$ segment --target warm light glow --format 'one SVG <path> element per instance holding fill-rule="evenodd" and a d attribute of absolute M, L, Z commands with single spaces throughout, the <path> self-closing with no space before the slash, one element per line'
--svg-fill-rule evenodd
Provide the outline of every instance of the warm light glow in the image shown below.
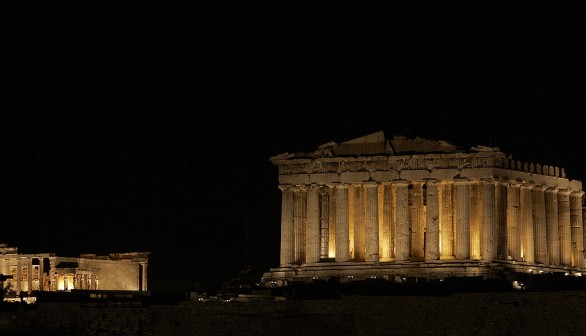
<path fill-rule="evenodd" d="M 70 290 L 74 289 L 74 284 L 73 275 L 57 275 L 57 290 Z"/>
<path fill-rule="evenodd" d="M 523 290 L 525 289 L 525 285 L 522 283 L 515 280 L 515 281 L 512 282 L 512 285 L 514 289 L 519 290 Z"/>

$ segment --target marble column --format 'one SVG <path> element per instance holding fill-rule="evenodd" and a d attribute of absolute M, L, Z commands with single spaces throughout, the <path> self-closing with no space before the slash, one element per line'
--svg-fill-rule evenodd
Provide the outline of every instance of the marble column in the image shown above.
<path fill-rule="evenodd" d="M 307 213 L 306 203 L 307 189 L 305 185 L 298 185 L 294 190 L 294 217 L 293 217 L 295 236 L 295 255 L 294 262 L 299 265 L 305 261 L 306 248 L 305 233 L 306 229 Z"/>
<path fill-rule="evenodd" d="M 320 258 L 324 259 L 329 257 L 329 233 L 330 211 L 329 207 L 330 203 L 330 188 L 326 186 L 323 186 L 319 189 L 320 203 Z"/>
<path fill-rule="evenodd" d="M 481 252 L 481 259 L 497 259 L 497 238 L 498 240 L 497 231 L 496 219 L 495 196 L 495 181 L 491 178 L 481 179 L 482 211 Z"/>
<path fill-rule="evenodd" d="M 374 183 L 367 183 L 364 184 L 365 196 L 365 210 L 366 252 L 365 259 L 366 261 L 375 262 L 379 261 L 379 233 L 378 200 L 378 184 Z"/>
<path fill-rule="evenodd" d="M 545 190 L 546 212 L 546 226 L 547 244 L 547 248 L 549 259 L 549 264 L 554 265 L 561 265 L 560 250 L 559 228 L 558 203 L 558 188 L 551 187 Z"/>
<path fill-rule="evenodd" d="M 534 250 L 534 244 L 535 244 L 533 228 L 533 206 L 532 191 L 533 185 L 523 184 L 520 188 L 520 232 L 521 254 L 524 262 L 535 263 Z"/>
<path fill-rule="evenodd" d="M 497 258 L 503 260 L 507 260 L 508 254 L 507 229 L 507 193 L 508 189 L 507 184 L 499 181 L 495 183 L 495 206 L 497 242 Z"/>
<path fill-rule="evenodd" d="M 308 188 L 307 195 L 307 219 L 306 234 L 305 238 L 306 242 L 306 252 L 305 263 L 317 263 L 320 259 L 320 220 L 319 197 L 319 187 L 316 185 L 312 185 Z"/>
<path fill-rule="evenodd" d="M 455 255 L 456 259 L 470 259 L 470 211 L 469 186 L 470 182 L 464 178 L 454 179 L 454 185 L 456 193 L 455 198 L 456 202 L 455 213 L 456 217 L 455 224 Z"/>
<path fill-rule="evenodd" d="M 398 261 L 405 261 L 409 259 L 410 250 L 409 227 L 409 215 L 408 192 L 409 181 L 405 180 L 396 180 L 393 184 L 396 196 L 395 205 L 396 240 L 395 247 L 395 259 Z"/>
<path fill-rule="evenodd" d="M 424 261 L 424 225 L 425 223 L 423 203 L 423 184 L 420 182 L 414 182 L 412 185 L 412 197 L 410 209 L 411 229 L 411 260 L 418 261 Z"/>
<path fill-rule="evenodd" d="M 328 255 L 329 258 L 335 258 L 336 252 L 336 226 L 337 214 L 336 216 L 337 210 L 337 194 L 338 196 L 337 189 L 332 185 L 328 185 L 329 191 L 329 232 Z"/>
<path fill-rule="evenodd" d="M 145 262 L 141 264 L 143 268 L 142 277 L 142 291 L 148 291 L 148 282 L 147 284 L 148 275 L 147 277 L 148 271 L 148 264 L 149 263 Z"/>
<path fill-rule="evenodd" d="M 470 258 L 476 260 L 481 259 L 482 234 L 483 212 L 482 186 L 480 181 L 471 181 L 469 185 L 469 208 L 470 216 Z"/>
<path fill-rule="evenodd" d="M 43 269 L 44 271 L 44 259 L 43 257 L 39 257 L 39 290 L 41 291 L 45 290 L 45 282 L 44 284 L 45 279 Z"/>
<path fill-rule="evenodd" d="M 561 263 L 566 266 L 571 266 L 572 264 L 571 233 L 570 214 L 570 204 L 569 197 L 570 191 L 567 189 L 560 189 L 558 192 L 558 212 L 560 243 L 560 251 Z"/>
<path fill-rule="evenodd" d="M 349 236 L 350 238 L 350 249 L 353 250 L 353 259 L 356 261 L 364 261 L 366 249 L 365 248 L 365 203 L 364 190 L 361 184 L 353 186 L 354 193 L 353 206 L 353 230 L 350 230 Z"/>
<path fill-rule="evenodd" d="M 585 192 L 581 191 L 573 191 L 570 195 L 570 207 L 571 237 L 572 259 L 573 261 L 572 266 L 579 268 L 584 268 L 583 226 L 582 211 L 582 198 Z"/>
<path fill-rule="evenodd" d="M 440 224 L 440 259 L 454 259 L 454 239 L 453 232 L 454 234 L 453 217 L 453 181 L 442 181 L 439 186 L 440 214 L 439 212 Z"/>
<path fill-rule="evenodd" d="M 335 243 L 336 251 L 335 258 L 336 262 L 344 262 L 349 261 L 349 220 L 348 197 L 348 186 L 343 184 L 335 184 L 336 194 L 336 245 Z"/>
<path fill-rule="evenodd" d="M 520 240 L 520 234 L 519 230 L 520 222 L 520 185 L 514 182 L 510 182 L 507 191 L 507 244 L 508 258 L 517 261 L 521 261 Z"/>
<path fill-rule="evenodd" d="M 382 260 L 391 260 L 394 256 L 394 242 L 395 238 L 393 220 L 394 216 L 393 201 L 393 189 L 391 185 L 386 183 L 382 185 L 383 190 L 382 203 L 383 208 L 382 215 L 382 228 L 380 236 L 380 254 Z"/>
<path fill-rule="evenodd" d="M 32 268 L 33 270 L 32 263 L 32 258 L 30 257 L 26 259 L 27 261 L 27 291 L 29 295 L 32 293 Z"/>
<path fill-rule="evenodd" d="M 290 186 L 281 185 L 279 187 L 282 192 L 281 219 L 281 233 L 280 266 L 283 267 L 292 264 L 294 261 L 294 241 L 293 206 L 293 192 Z"/>
<path fill-rule="evenodd" d="M 585 209 L 583 205 L 582 208 L 582 244 L 582 248 L 584 256 L 585 259 L 586 259 L 586 229 L 584 229 L 584 223 L 586 223 L 586 207 Z M 586 260 L 584 262 L 586 265 Z"/>
<path fill-rule="evenodd" d="M 22 289 L 22 280 L 21 257 L 19 256 L 17 256 L 17 261 L 16 284 L 16 288 L 15 290 L 17 294 L 20 294 L 20 292 Z"/>
<path fill-rule="evenodd" d="M 425 181 L 426 185 L 426 218 L 425 222 L 426 226 L 425 235 L 425 261 L 438 260 L 440 256 L 439 253 L 439 196 L 437 179 L 429 179 Z"/>
<path fill-rule="evenodd" d="M 549 264 L 547 244 L 546 209 L 545 194 L 546 186 L 541 185 L 533 187 L 532 197 L 533 195 L 533 223 L 535 243 L 534 245 L 535 255 L 535 262 L 542 264 Z"/>

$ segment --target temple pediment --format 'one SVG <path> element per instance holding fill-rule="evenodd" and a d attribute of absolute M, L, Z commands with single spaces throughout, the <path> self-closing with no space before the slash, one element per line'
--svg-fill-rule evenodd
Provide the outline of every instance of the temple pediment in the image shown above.
<path fill-rule="evenodd" d="M 317 150 L 306 153 L 301 152 L 293 154 L 291 153 L 284 153 L 270 157 L 271 161 L 301 158 L 343 157 L 352 156 L 374 156 L 376 155 L 389 156 L 413 154 L 448 153 L 463 152 L 459 147 L 446 141 L 439 140 L 430 140 L 418 137 L 411 139 L 401 136 L 395 136 L 391 139 L 387 138 L 382 130 L 370 134 L 346 141 L 340 143 L 333 141 L 320 145 Z M 493 149 L 490 147 L 480 146 L 484 152 L 488 148 Z"/>

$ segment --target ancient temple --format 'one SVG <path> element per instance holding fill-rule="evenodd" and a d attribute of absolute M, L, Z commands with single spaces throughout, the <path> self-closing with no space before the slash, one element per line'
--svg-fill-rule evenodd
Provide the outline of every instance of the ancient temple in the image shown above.
<path fill-rule="evenodd" d="M 79 257 L 61 257 L 51 253 L 20 254 L 16 247 L 10 247 L 5 244 L 0 244 L 0 275 L 2 280 L 2 286 L 6 296 L 20 296 L 22 291 L 30 295 L 35 291 L 50 291 L 48 292 L 79 290 L 113 290 L 136 291 L 147 291 L 147 280 L 148 252 L 114 253 L 103 256 L 92 254 L 83 254 Z"/>
<path fill-rule="evenodd" d="M 293 282 L 336 277 L 342 281 L 373 278 L 394 279 L 413 278 L 442 279 L 448 277 L 470 277 L 499 278 L 506 272 L 546 273 L 561 272 L 565 275 L 580 276 L 585 269 L 582 182 L 567 178 L 563 169 L 549 165 L 516 161 L 496 147 L 479 146 L 463 149 L 448 142 L 396 136 L 388 140 L 382 131 L 341 143 L 332 142 L 321 145 L 313 152 L 276 155 L 269 160 L 278 167 L 280 189 L 282 193 L 281 220 L 280 265 L 263 274 L 262 282 L 266 286 L 282 286 Z"/>

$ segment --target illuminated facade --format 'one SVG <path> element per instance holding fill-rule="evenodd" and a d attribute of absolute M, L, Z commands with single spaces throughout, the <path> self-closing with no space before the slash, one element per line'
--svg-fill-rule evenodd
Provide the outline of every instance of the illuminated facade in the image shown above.
<path fill-rule="evenodd" d="M 0 272 L 6 279 L 3 285 L 7 296 L 17 296 L 24 292 L 30 295 L 34 291 L 100 290 L 114 290 L 147 291 L 147 281 L 148 252 L 122 253 L 105 256 L 97 256 L 93 254 L 82 254 L 79 258 L 67 257 L 58 257 L 51 253 L 29 254 L 19 254 L 16 247 L 8 247 L 4 244 L 0 244 Z"/>
<path fill-rule="evenodd" d="M 281 286 L 293 282 L 336 277 L 343 281 L 354 279 L 381 278 L 392 280 L 408 277 L 439 279 L 450 277 L 482 276 L 487 279 L 501 277 L 506 272 L 550 273 L 555 272 L 578 276 L 585 271 L 582 182 L 566 178 L 564 170 L 553 166 L 516 161 L 496 147 L 481 146 L 462 149 L 447 142 L 397 137 L 388 140 L 382 131 L 342 143 L 330 142 L 309 153 L 282 154 L 272 157 L 271 162 L 279 168 L 279 187 L 282 192 L 280 266 L 265 273 L 262 280 L 265 286 Z"/>

